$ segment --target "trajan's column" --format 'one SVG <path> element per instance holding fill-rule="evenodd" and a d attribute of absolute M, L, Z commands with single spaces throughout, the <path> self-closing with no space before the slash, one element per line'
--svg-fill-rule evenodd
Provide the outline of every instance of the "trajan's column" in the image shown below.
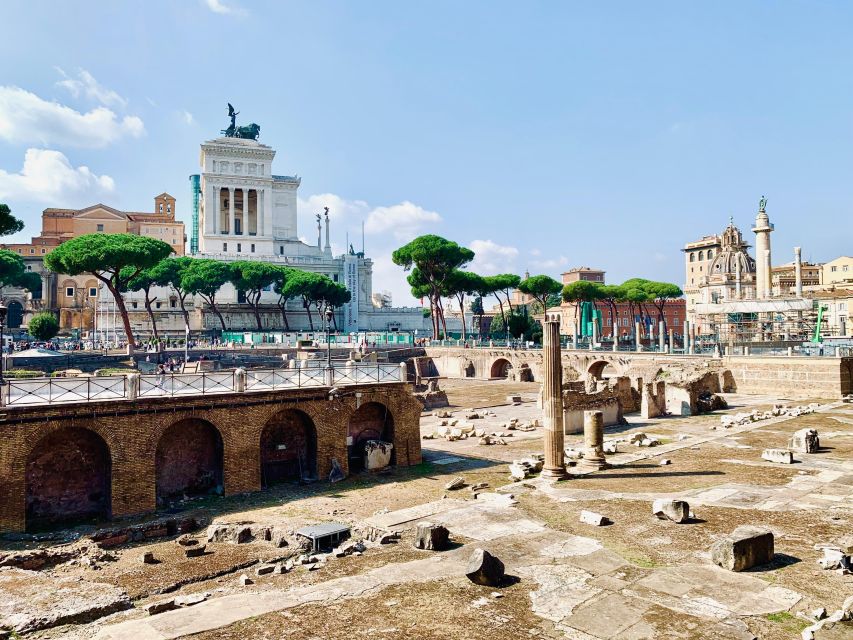
<path fill-rule="evenodd" d="M 762 195 L 759 205 L 759 211 L 756 217 L 755 227 L 751 230 L 755 233 L 756 239 L 755 245 L 756 253 L 756 298 L 770 298 L 772 293 L 772 268 L 768 265 L 772 265 L 770 234 L 774 229 L 766 212 L 767 199 Z"/>

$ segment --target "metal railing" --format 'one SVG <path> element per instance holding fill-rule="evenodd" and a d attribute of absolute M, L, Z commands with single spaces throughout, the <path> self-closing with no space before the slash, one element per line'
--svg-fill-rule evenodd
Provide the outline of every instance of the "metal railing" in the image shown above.
<path fill-rule="evenodd" d="M 138 382 L 129 380 L 127 376 L 116 376 L 73 378 L 36 378 L 6 381 L 0 390 L 3 406 L 29 406 L 109 400 L 132 400 L 136 398 L 167 397 L 179 397 L 244 392 L 260 392 L 283 389 L 311 388 L 355 384 L 374 384 L 406 382 L 405 372 L 398 364 L 358 364 L 340 366 L 291 369 L 264 369 L 220 371 L 196 373 L 173 373 L 146 375 L 138 375 Z"/>
<path fill-rule="evenodd" d="M 2 390 L 3 405 L 31 405 L 123 399 L 127 397 L 127 379 L 123 376 L 72 378 L 36 378 L 16 380 L 12 379 L 6 382 Z"/>

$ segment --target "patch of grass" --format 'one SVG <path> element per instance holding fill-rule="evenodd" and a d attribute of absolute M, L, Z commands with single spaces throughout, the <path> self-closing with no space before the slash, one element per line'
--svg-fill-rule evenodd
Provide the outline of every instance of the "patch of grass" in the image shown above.
<path fill-rule="evenodd" d="M 782 625 L 785 630 L 797 633 L 800 633 L 805 627 L 809 626 L 809 622 L 797 617 L 786 611 L 779 612 L 766 614 L 767 621 Z"/>

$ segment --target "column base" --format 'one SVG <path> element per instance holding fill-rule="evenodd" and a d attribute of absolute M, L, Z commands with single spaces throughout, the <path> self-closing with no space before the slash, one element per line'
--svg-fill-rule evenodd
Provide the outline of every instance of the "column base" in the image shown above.
<path fill-rule="evenodd" d="M 568 474 L 565 468 L 561 468 L 543 468 L 540 475 L 541 478 L 549 480 L 560 480 L 568 478 Z"/>
<path fill-rule="evenodd" d="M 611 465 L 604 459 L 592 458 L 592 459 L 584 457 L 584 458 L 578 461 L 578 469 L 583 470 L 602 470 L 611 468 Z"/>

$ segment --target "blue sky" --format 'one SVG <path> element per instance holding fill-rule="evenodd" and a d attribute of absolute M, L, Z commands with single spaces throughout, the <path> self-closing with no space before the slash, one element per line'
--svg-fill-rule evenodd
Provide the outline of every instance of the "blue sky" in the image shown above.
<path fill-rule="evenodd" d="M 403 275 L 388 259 L 391 250 L 420 232 L 435 232 L 473 247 L 479 254 L 474 269 L 558 274 L 575 265 L 606 268 L 609 282 L 638 276 L 682 282 L 681 245 L 724 228 L 730 215 L 747 231 L 762 194 L 768 196 L 776 264 L 792 259 L 792 246 L 802 245 L 804 258 L 821 261 L 853 252 L 853 67 L 853 4 L 844 2 L 452 2 L 180 0 L 157 2 L 62 2 L 5 0 L 0 57 L 0 198 L 28 223 L 22 238 L 37 233 L 42 208 L 104 203 L 128 210 L 150 210 L 154 195 L 166 190 L 178 198 L 178 216 L 189 222 L 189 174 L 197 172 L 198 144 L 227 126 L 226 101 L 240 109 L 239 121 L 261 124 L 261 141 L 278 149 L 274 172 L 302 176 L 300 233 L 312 239 L 309 218 L 323 203 L 332 205 L 334 246 L 343 251 L 347 231 L 359 247 L 361 222 L 366 221 L 366 249 L 376 260 L 374 290 L 390 289 L 397 304 L 408 301 Z"/>

